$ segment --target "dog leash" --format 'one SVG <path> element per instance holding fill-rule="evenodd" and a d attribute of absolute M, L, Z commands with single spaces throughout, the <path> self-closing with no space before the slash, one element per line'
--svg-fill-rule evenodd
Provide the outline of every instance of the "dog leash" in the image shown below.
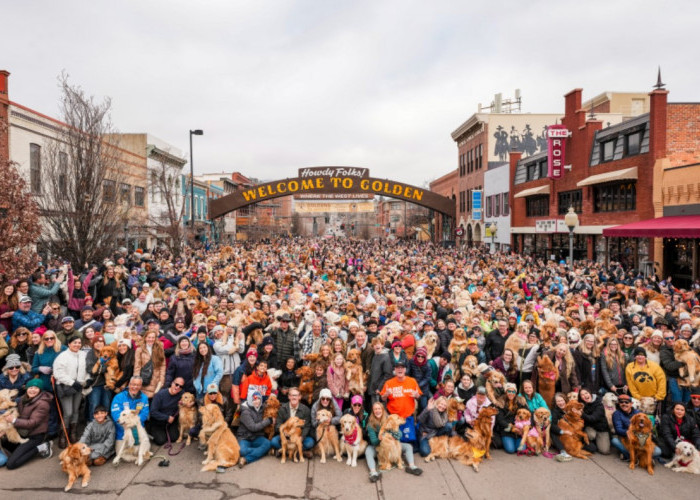
<path fill-rule="evenodd" d="M 162 447 L 168 451 L 168 456 L 176 456 L 181 453 L 186 445 L 186 442 L 183 438 L 180 448 L 175 452 L 172 451 L 175 449 L 172 442 L 170 437 L 169 428 L 171 424 L 167 424 L 166 429 L 167 443 Z"/>
<path fill-rule="evenodd" d="M 54 394 L 53 393 L 54 397 L 58 411 L 63 431 L 65 435 L 68 447 L 72 444 L 70 440 L 69 435 L 67 431 L 62 413 L 61 406 L 60 402 L 56 393 L 55 379 L 52 375 L 50 379 Z"/>

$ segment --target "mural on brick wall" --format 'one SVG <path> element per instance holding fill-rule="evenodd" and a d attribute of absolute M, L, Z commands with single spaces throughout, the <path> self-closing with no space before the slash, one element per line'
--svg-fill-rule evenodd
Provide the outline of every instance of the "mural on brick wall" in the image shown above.
<path fill-rule="evenodd" d="M 496 128 L 496 132 L 493 135 L 495 139 L 494 154 L 500 161 L 507 161 L 509 151 L 518 151 L 522 153 L 524 158 L 547 150 L 547 145 L 546 136 L 547 126 L 544 125 L 540 134 L 536 136 L 530 124 L 526 123 L 523 130 L 519 130 L 512 124 L 509 133 L 501 124 Z"/>

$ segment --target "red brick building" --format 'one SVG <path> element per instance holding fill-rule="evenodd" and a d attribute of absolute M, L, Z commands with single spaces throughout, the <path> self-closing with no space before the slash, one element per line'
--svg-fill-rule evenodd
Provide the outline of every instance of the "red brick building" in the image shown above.
<path fill-rule="evenodd" d="M 524 160 L 519 153 L 512 153 L 510 159 L 511 190 L 510 199 L 512 208 L 511 227 L 513 249 L 517 251 L 559 260 L 568 256 L 568 230 L 562 221 L 566 212 L 571 205 L 579 215 L 579 225 L 575 231 L 575 259 L 592 259 L 602 262 L 617 261 L 629 268 L 638 268 L 646 266 L 655 259 L 653 241 L 649 238 L 607 238 L 602 235 L 604 229 L 625 223 L 654 218 L 653 190 L 656 176 L 662 170 L 661 161 L 666 156 L 667 136 L 667 90 L 656 90 L 650 93 L 650 111 L 604 129 L 602 120 L 586 117 L 586 110 L 582 109 L 582 89 L 575 89 L 565 95 L 565 113 L 561 122 L 572 134 L 566 141 L 566 164 L 571 164 L 571 170 L 565 172 L 561 179 L 554 180 L 547 178 L 547 159 L 545 151 Z"/>
<path fill-rule="evenodd" d="M 454 200 L 457 202 L 457 195 L 459 187 L 458 183 L 459 177 L 459 168 L 452 171 L 431 182 L 429 186 L 430 191 Z M 444 215 L 434 211 L 431 223 L 433 241 L 437 243 L 441 241 L 449 240 L 454 237 L 453 232 L 456 221 L 447 221 Z M 453 227 L 448 226 L 451 223 Z M 459 205 L 456 207 L 459 209 Z"/>

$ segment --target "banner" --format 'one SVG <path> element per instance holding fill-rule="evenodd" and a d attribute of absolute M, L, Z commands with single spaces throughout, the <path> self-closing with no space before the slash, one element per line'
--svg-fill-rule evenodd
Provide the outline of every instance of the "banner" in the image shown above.
<path fill-rule="evenodd" d="M 565 161 L 565 154 L 566 138 L 570 136 L 570 132 L 566 129 L 564 125 L 550 125 L 547 129 L 548 155 L 548 177 L 551 179 L 558 179 L 562 177 Z"/>

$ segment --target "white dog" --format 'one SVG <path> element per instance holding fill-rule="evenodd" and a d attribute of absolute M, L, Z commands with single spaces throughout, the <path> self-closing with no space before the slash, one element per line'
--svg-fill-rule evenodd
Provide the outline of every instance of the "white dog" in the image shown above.
<path fill-rule="evenodd" d="M 124 435 L 123 440 L 118 447 L 116 456 L 113 463 L 116 467 L 123 458 L 125 461 L 136 462 L 136 466 L 142 466 L 144 459 L 148 459 L 153 455 L 150 451 L 150 443 L 148 435 L 141 423 L 138 413 L 140 411 L 125 409 L 120 415 L 118 422 L 124 429 Z"/>
<path fill-rule="evenodd" d="M 344 452 L 348 457 L 347 464 L 353 467 L 357 467 L 357 458 L 363 454 L 367 446 L 367 442 L 363 440 L 362 430 L 356 419 L 353 415 L 344 415 L 341 419 L 340 424 L 342 439 L 341 437 L 340 448 L 341 456 Z"/>
<path fill-rule="evenodd" d="M 672 461 L 666 464 L 665 467 L 670 468 L 676 472 L 685 472 L 695 474 L 700 474 L 700 453 L 690 442 L 682 441 L 676 444 L 675 455 Z"/>

